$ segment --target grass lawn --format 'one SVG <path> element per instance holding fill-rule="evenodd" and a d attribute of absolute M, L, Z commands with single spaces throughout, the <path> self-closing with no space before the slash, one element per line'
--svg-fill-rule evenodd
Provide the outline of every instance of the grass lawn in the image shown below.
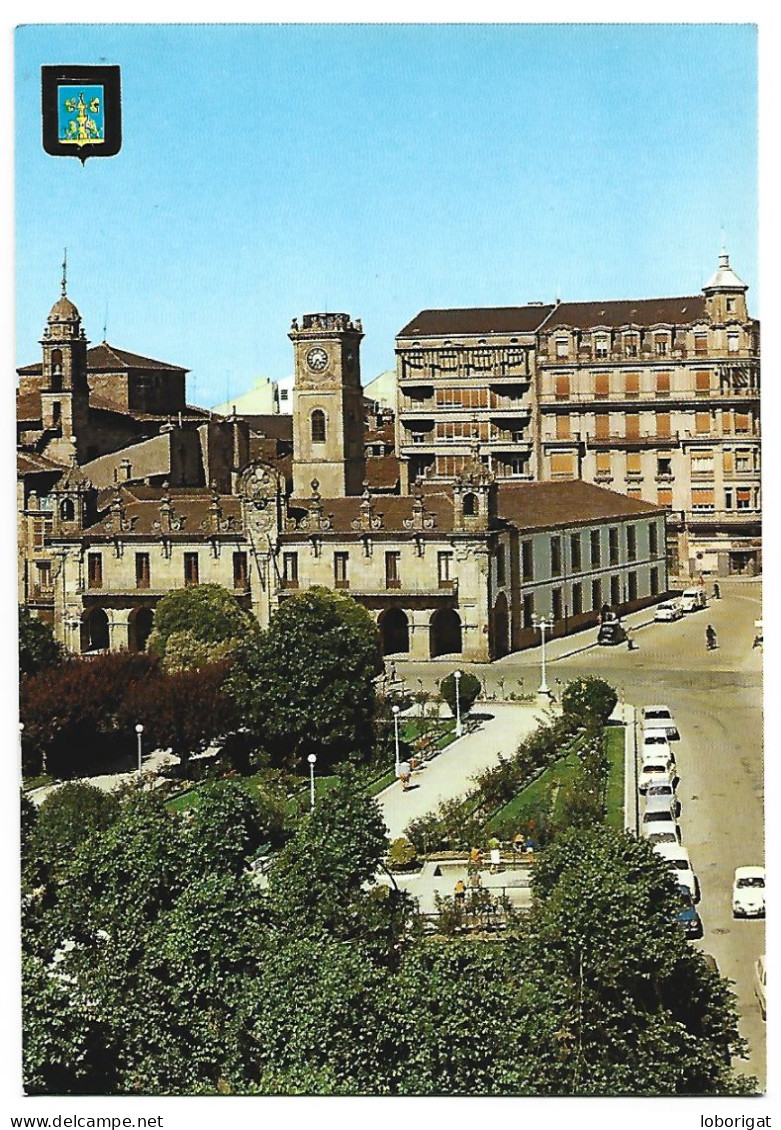
<path fill-rule="evenodd" d="M 531 807 L 541 806 L 544 801 L 553 802 L 550 815 L 555 815 L 556 802 L 563 786 L 570 784 L 578 765 L 577 754 L 574 750 L 565 756 L 557 760 L 544 771 L 541 776 L 524 789 L 492 816 L 486 826 L 486 832 L 491 833 L 500 822 L 510 821 L 516 817 L 519 821 L 523 818 L 523 813 Z"/>
<path fill-rule="evenodd" d="M 624 764 L 625 730 L 624 726 L 609 726 L 606 728 L 608 768 L 605 797 L 606 815 L 605 822 L 609 827 L 619 830 L 624 828 Z"/>
<path fill-rule="evenodd" d="M 35 777 L 23 778 L 23 783 L 22 787 L 24 792 L 29 792 L 36 789 L 53 783 L 53 778 L 46 774 L 41 774 Z"/>

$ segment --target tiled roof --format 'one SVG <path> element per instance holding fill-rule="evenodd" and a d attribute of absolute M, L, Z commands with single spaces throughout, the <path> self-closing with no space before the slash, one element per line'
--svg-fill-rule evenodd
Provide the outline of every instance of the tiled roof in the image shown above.
<path fill-rule="evenodd" d="M 17 421 L 40 421 L 42 416 L 41 397 L 39 392 L 33 392 L 23 395 L 17 394 L 16 405 Z"/>
<path fill-rule="evenodd" d="M 119 369 L 135 368 L 174 372 L 178 373 L 187 372 L 183 367 L 160 361 L 117 348 L 105 341 L 87 350 L 87 362 L 89 370 L 104 370 L 113 371 Z"/>
<path fill-rule="evenodd" d="M 632 325 L 651 326 L 658 324 L 685 325 L 704 318 L 706 309 L 704 296 L 700 294 L 693 296 L 667 298 L 635 299 L 588 302 L 570 302 L 558 304 L 549 319 L 542 328 L 546 333 L 558 326 L 566 326 L 584 330 L 601 326 L 619 327 Z"/>
<path fill-rule="evenodd" d="M 285 440 L 292 443 L 293 433 L 293 415 L 277 414 L 251 415 L 238 415 L 247 422 L 251 431 L 262 437 L 273 439 Z"/>
<path fill-rule="evenodd" d="M 367 456 L 366 461 L 366 479 L 370 489 L 379 490 L 393 490 L 398 486 L 400 474 L 398 458 L 394 455 L 384 455 L 382 456 Z"/>
<path fill-rule="evenodd" d="M 518 333 L 534 333 L 555 307 L 541 304 L 516 307 L 448 309 L 440 310 L 423 310 L 398 333 L 399 338 L 465 334 Z"/>
<path fill-rule="evenodd" d="M 637 499 L 578 480 L 564 482 L 500 483 L 498 490 L 498 512 L 500 516 L 520 530 L 535 530 L 558 526 L 586 524 L 603 520 L 649 516 L 663 512 L 663 508 L 653 503 Z"/>
<path fill-rule="evenodd" d="M 159 521 L 161 500 L 166 493 L 170 496 L 174 520 L 184 519 L 183 528 L 172 535 L 184 538 L 206 537 L 210 531 L 200 526 L 207 519 L 212 495 L 210 490 L 200 489 L 172 488 L 166 492 L 161 488 L 140 487 L 134 486 L 132 490 L 122 489 L 120 493 L 125 505 L 125 519 L 133 523 L 127 536 L 146 537 L 159 537 L 159 531 L 154 529 L 154 523 Z M 233 529 L 227 532 L 234 534 L 242 532 L 241 504 L 237 497 L 222 494 L 219 498 L 223 519 L 233 519 Z M 106 510 L 99 521 L 84 531 L 84 536 L 96 538 L 110 535 L 104 524 L 110 520 L 110 512 Z M 101 501 L 106 501 L 107 493 L 101 495 Z M 108 499 L 109 503 L 116 492 L 112 492 Z"/>
<path fill-rule="evenodd" d="M 382 515 L 382 529 L 375 531 L 379 535 L 383 531 L 404 532 L 406 536 L 410 535 L 403 522 L 412 517 L 414 498 L 410 496 L 376 495 L 371 499 L 375 517 Z M 352 523 L 360 517 L 362 499 L 358 496 L 320 499 L 324 515 L 331 518 L 333 531 L 354 533 L 357 537 L 360 531 L 354 529 Z M 426 493 L 424 501 L 426 513 L 434 516 L 436 524 L 433 532 L 453 532 L 453 501 L 451 492 Z M 291 517 L 310 509 L 311 499 L 290 500 Z M 297 537 L 303 536 L 297 532 L 293 535 Z"/>
<path fill-rule="evenodd" d="M 35 473 L 56 472 L 61 473 L 65 470 L 65 466 L 57 463 L 44 456 L 31 452 L 17 451 L 17 472 L 19 476 Z"/>

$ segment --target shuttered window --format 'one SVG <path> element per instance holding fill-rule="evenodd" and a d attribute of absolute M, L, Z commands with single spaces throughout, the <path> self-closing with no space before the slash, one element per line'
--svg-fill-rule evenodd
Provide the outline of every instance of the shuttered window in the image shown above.
<path fill-rule="evenodd" d="M 595 413 L 595 435 L 599 438 L 607 438 L 610 433 L 610 417 L 608 413 Z"/>
<path fill-rule="evenodd" d="M 556 415 L 556 439 L 571 439 L 571 429 L 569 416 L 563 415 Z"/>
<path fill-rule="evenodd" d="M 692 489 L 692 507 L 696 510 L 714 510 L 715 500 L 714 490 L 712 488 L 706 489 L 695 489 Z"/>
<path fill-rule="evenodd" d="M 671 508 L 673 503 L 672 490 L 669 488 L 659 488 L 657 494 L 657 499 L 658 505 L 669 508 Z"/>
<path fill-rule="evenodd" d="M 695 431 L 700 434 L 709 434 L 711 429 L 711 416 L 709 412 L 697 412 L 695 415 Z"/>
<path fill-rule="evenodd" d="M 695 391 L 697 396 L 705 396 L 710 394 L 710 371 L 695 371 Z"/>
<path fill-rule="evenodd" d="M 557 400 L 566 400 L 570 398 L 570 377 L 567 375 L 561 375 L 555 377 L 555 396 Z"/>
<path fill-rule="evenodd" d="M 734 473 L 734 453 L 731 451 L 725 451 L 723 454 L 723 467 L 724 473 L 730 475 Z"/>
<path fill-rule="evenodd" d="M 603 399 L 608 398 L 610 393 L 610 381 L 609 374 L 596 374 L 595 379 L 595 397 Z"/>
<path fill-rule="evenodd" d="M 611 452 L 598 452 L 596 455 L 596 470 L 598 474 L 605 473 L 610 473 L 611 469 Z"/>
<path fill-rule="evenodd" d="M 639 394 L 639 373 L 627 373 L 625 376 L 625 396 L 628 398 L 636 398 Z"/>
<path fill-rule="evenodd" d="M 572 476 L 574 473 L 574 455 L 566 453 L 555 453 L 551 455 L 551 474 L 557 476 Z"/>
<path fill-rule="evenodd" d="M 735 429 L 736 433 L 750 433 L 750 422 L 748 413 L 740 412 L 735 412 Z"/>
<path fill-rule="evenodd" d="M 627 463 L 627 474 L 636 475 L 641 474 L 641 456 L 640 452 L 628 452 L 626 457 Z"/>
<path fill-rule="evenodd" d="M 669 396 L 670 390 L 670 372 L 656 372 L 656 394 L 659 396 Z"/>
<path fill-rule="evenodd" d="M 660 412 L 656 414 L 656 433 L 657 437 L 670 437 L 671 433 L 671 416 L 669 412 Z"/>

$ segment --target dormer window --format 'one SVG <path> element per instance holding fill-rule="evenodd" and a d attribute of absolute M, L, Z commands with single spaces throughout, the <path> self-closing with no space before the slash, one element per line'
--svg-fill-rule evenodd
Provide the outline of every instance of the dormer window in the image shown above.
<path fill-rule="evenodd" d="M 654 351 L 657 356 L 666 356 L 668 352 L 669 339 L 667 334 L 656 334 L 654 338 Z"/>
<path fill-rule="evenodd" d="M 597 335 L 595 339 L 595 352 L 597 357 L 607 357 L 608 353 L 608 337 L 605 335 Z"/>
<path fill-rule="evenodd" d="M 568 355 L 569 346 L 567 337 L 556 338 L 556 356 L 560 358 L 566 358 Z"/>

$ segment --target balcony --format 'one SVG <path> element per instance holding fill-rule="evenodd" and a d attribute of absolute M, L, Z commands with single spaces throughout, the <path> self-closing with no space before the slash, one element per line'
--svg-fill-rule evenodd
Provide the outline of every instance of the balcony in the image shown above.
<path fill-rule="evenodd" d="M 639 447 L 653 448 L 662 447 L 677 447 L 680 441 L 679 433 L 668 435 L 651 435 L 647 434 L 631 436 L 612 434 L 605 436 L 588 432 L 585 437 L 587 445 L 592 447 L 621 449 Z"/>
<path fill-rule="evenodd" d="M 762 518 L 761 509 L 740 510 L 704 510 L 690 510 L 686 512 L 686 525 L 691 526 L 710 526 L 715 525 L 733 528 L 743 526 L 760 527 Z"/>
<path fill-rule="evenodd" d="M 52 604 L 54 600 L 54 585 L 31 584 L 28 589 L 28 601 L 41 604 Z"/>

